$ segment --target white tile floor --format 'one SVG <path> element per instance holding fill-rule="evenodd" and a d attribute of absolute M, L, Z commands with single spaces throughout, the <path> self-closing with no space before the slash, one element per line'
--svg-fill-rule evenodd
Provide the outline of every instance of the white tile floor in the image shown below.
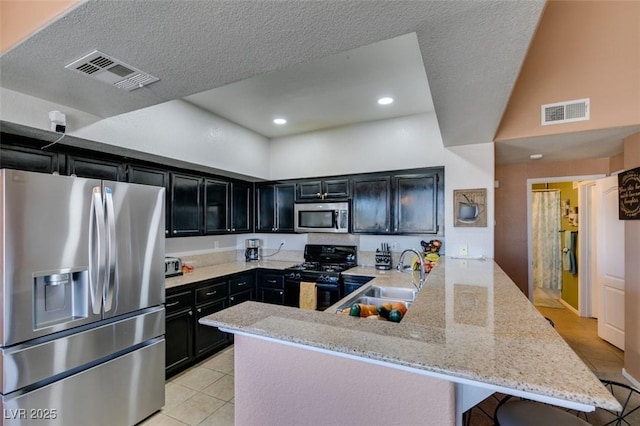
<path fill-rule="evenodd" d="M 146 426 L 230 426 L 234 425 L 234 359 L 233 346 L 231 346 L 166 381 L 165 388 L 165 405 L 162 410 L 145 420 L 139 425 Z"/>

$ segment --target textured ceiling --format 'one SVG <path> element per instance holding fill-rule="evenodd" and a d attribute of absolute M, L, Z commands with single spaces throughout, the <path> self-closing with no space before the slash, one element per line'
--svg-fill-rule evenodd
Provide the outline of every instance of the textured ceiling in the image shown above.
<path fill-rule="evenodd" d="M 104 118 L 220 87 L 251 77 L 271 72 L 380 41 L 415 32 L 444 142 L 447 146 L 492 141 L 543 8 L 544 0 L 516 1 L 287 1 L 88 1 L 81 4 L 4 54 L 0 62 L 0 83 L 3 87 L 82 110 Z M 67 70 L 63 66 L 96 48 L 162 80 L 143 90 L 125 92 Z M 416 97 L 426 96 L 417 89 Z"/>

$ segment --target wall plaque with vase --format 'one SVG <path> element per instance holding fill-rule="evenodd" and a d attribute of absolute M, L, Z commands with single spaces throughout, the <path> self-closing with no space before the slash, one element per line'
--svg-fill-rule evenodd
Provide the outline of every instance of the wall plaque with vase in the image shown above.
<path fill-rule="evenodd" d="M 453 199 L 454 203 L 453 209 L 454 215 L 454 227 L 487 227 L 487 216 L 486 205 L 487 191 L 484 187 L 479 189 L 468 189 L 454 190 L 454 195 Z"/>

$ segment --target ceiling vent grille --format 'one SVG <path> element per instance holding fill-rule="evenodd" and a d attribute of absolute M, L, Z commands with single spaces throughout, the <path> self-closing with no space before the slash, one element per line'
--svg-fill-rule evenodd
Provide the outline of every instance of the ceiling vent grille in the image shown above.
<path fill-rule="evenodd" d="M 127 91 L 131 91 L 159 80 L 158 78 L 137 69 L 125 63 L 99 51 L 95 50 L 90 53 L 75 61 L 65 66 L 64 68 L 84 74 L 108 84 Z"/>
<path fill-rule="evenodd" d="M 588 98 L 569 101 L 550 104 L 542 105 L 541 110 L 541 124 L 546 125 L 573 122 L 589 120 L 589 109 L 590 99 Z"/>

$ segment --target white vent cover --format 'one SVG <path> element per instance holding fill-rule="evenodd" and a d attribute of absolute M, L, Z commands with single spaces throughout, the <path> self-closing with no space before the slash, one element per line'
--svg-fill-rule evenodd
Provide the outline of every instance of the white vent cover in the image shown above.
<path fill-rule="evenodd" d="M 96 49 L 90 53 L 75 61 L 65 66 L 65 68 L 82 73 L 96 79 L 124 90 L 131 91 L 159 80 L 159 79 L 141 71 L 123 62 L 101 52 Z"/>
<path fill-rule="evenodd" d="M 590 98 L 562 102 L 550 104 L 542 105 L 541 110 L 541 124 L 546 125 L 589 120 L 589 108 Z"/>

